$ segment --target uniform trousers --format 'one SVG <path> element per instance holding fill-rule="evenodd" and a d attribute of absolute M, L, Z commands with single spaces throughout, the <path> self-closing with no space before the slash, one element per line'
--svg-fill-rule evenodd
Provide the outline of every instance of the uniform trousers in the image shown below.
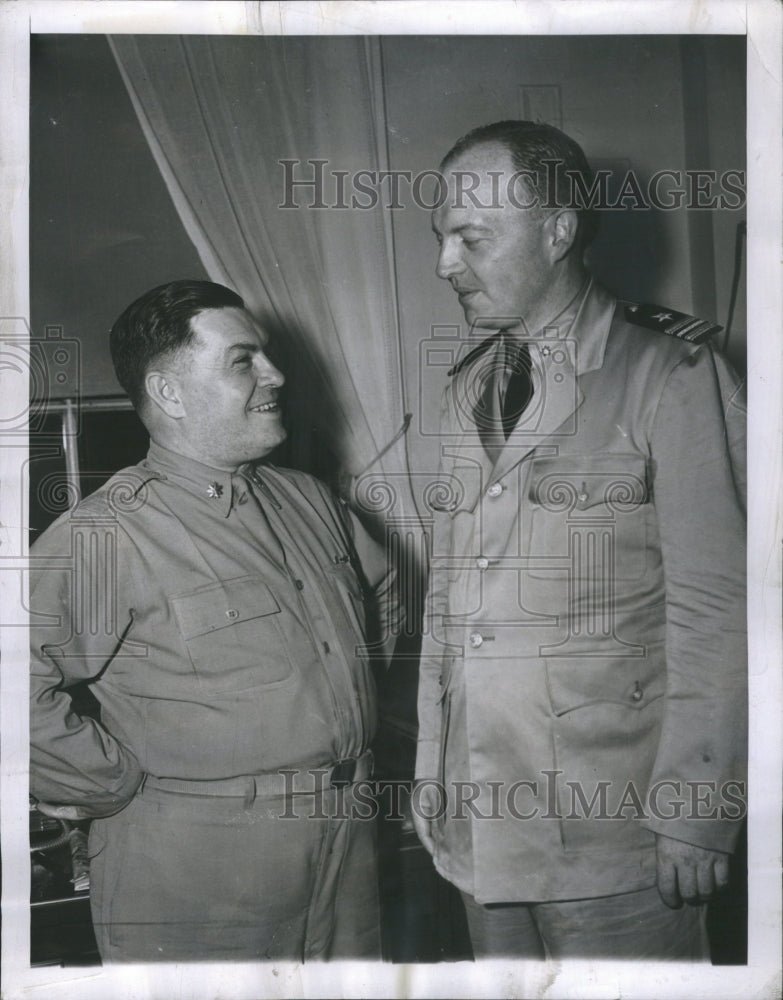
<path fill-rule="evenodd" d="M 352 788 L 324 790 L 309 796 L 252 795 L 253 778 L 247 795 L 208 795 L 171 790 L 189 783 L 148 779 L 128 806 L 112 817 L 93 821 L 90 833 L 92 915 L 99 951 L 104 962 L 293 960 L 341 958 L 378 959 L 380 948 L 375 822 L 351 816 Z"/>
<path fill-rule="evenodd" d="M 600 898 L 555 902 L 478 904 L 470 894 L 462 893 L 475 958 L 512 957 L 538 959 L 588 958 L 595 959 L 709 961 L 709 951 L 706 930 L 706 906 L 684 905 L 676 910 L 667 907 L 660 898 L 657 888 L 653 888 Z"/>

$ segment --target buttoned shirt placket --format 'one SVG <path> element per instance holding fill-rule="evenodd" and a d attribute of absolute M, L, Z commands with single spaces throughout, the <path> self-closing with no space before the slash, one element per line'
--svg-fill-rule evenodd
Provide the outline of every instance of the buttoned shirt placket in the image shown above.
<path fill-rule="evenodd" d="M 334 658 L 343 659 L 342 652 L 337 636 L 329 626 L 329 618 L 316 586 L 312 587 L 306 601 L 304 579 L 310 575 L 304 567 L 299 565 L 298 547 L 285 521 L 284 508 L 258 473 L 252 475 L 243 473 L 232 478 L 233 494 L 232 515 L 240 521 L 256 544 L 267 539 L 272 543 L 263 547 L 275 550 L 278 564 L 289 578 L 314 651 L 318 656 L 330 695 L 335 718 L 340 726 L 336 752 L 341 755 L 347 754 L 353 738 L 350 720 L 361 718 L 361 711 L 347 667 L 343 663 L 343 673 L 347 682 L 344 686 L 351 701 L 339 696 L 334 683 Z"/>

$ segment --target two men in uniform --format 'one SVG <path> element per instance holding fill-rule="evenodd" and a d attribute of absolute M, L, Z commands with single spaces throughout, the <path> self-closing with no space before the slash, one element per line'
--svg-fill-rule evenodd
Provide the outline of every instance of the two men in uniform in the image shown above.
<path fill-rule="evenodd" d="M 441 477 L 455 495 L 436 515 L 420 679 L 417 830 L 440 872 L 463 892 L 475 955 L 705 958 L 704 904 L 723 883 L 743 814 L 745 739 L 743 404 L 740 385 L 707 341 L 708 324 L 619 302 L 588 275 L 583 254 L 596 229 L 591 211 L 570 201 L 571 186 L 541 195 L 542 179 L 577 172 L 589 189 L 590 169 L 577 143 L 549 126 L 505 121 L 475 130 L 455 145 L 442 164 L 449 197 L 433 214 L 440 277 L 452 283 L 471 327 L 494 331 L 456 363 L 442 406 Z M 353 517 L 315 480 L 262 461 L 284 436 L 278 404 L 283 378 L 268 358 L 266 337 L 234 293 L 210 283 L 176 282 L 149 292 L 126 310 L 111 332 L 116 372 L 151 435 L 150 453 L 49 528 L 33 550 L 32 792 L 52 814 L 91 818 L 92 906 L 103 959 L 370 957 L 377 953 L 378 929 L 373 828 L 343 809 L 353 783 L 368 776 L 375 707 L 363 640 L 363 593 L 389 591 L 385 562 Z M 294 797 L 302 822 L 283 821 L 281 769 L 305 792 L 312 790 L 312 768 L 324 774 L 320 822 L 304 822 L 313 794 Z M 88 679 L 101 702 L 101 722 L 75 715 L 65 688 Z"/>

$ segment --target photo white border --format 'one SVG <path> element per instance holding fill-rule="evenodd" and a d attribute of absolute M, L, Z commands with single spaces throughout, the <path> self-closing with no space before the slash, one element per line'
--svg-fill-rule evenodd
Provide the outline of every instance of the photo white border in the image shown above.
<path fill-rule="evenodd" d="M 782 5 L 775 0 L 486 0 L 480 3 L 397 0 L 375 2 L 276 3 L 5 0 L 0 11 L 0 335 L 7 332 L 12 317 L 29 317 L 28 257 L 29 37 L 31 33 L 450 34 L 748 34 L 748 251 L 749 527 L 750 757 L 748 965 L 741 967 L 602 962 L 525 963 L 491 962 L 403 966 L 375 963 L 135 966 L 105 969 L 29 967 L 29 859 L 27 840 L 27 630 L 0 624 L 0 753 L 0 810 L 3 868 L 2 990 L 4 1000 L 27 998 L 89 1000 L 200 1000 L 275 997 L 485 997 L 762 998 L 780 997 L 781 901 L 781 776 L 783 772 L 781 729 L 781 450 L 783 443 L 781 377 L 783 371 L 782 190 Z M 26 553 L 18 550 L 22 512 L 21 477 L 28 451 L 5 435 L 4 418 L 27 407 L 27 389 L 16 373 L 0 368 L 0 622 L 23 620 L 22 567 Z M 710 531 L 709 511 L 704 512 L 704 531 Z"/>

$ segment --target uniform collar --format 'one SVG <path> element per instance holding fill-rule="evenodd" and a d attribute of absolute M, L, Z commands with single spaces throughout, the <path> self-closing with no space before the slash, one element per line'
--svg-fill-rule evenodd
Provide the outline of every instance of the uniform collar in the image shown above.
<path fill-rule="evenodd" d="M 532 337 L 526 338 L 532 343 L 544 341 L 543 353 L 546 357 L 551 353 L 553 340 L 565 340 L 574 375 L 578 376 L 602 366 L 608 337 L 617 302 L 616 298 L 589 276 L 578 292 L 563 310 Z M 482 364 L 486 364 L 487 349 L 494 350 L 496 359 L 503 358 L 504 342 L 502 331 L 497 331 L 454 368 L 462 371 L 469 368 L 472 361 L 483 358 Z"/>
<path fill-rule="evenodd" d="M 566 340 L 576 376 L 600 368 L 603 362 L 607 339 L 616 306 L 616 299 L 589 275 L 578 292 L 559 314 L 547 323 L 532 340 L 550 340 Z"/>
<path fill-rule="evenodd" d="M 561 311 L 541 328 L 533 339 L 552 338 L 563 339 L 569 336 L 573 325 L 578 317 L 592 285 L 592 278 L 587 277 L 582 284 L 577 292 Z"/>
<path fill-rule="evenodd" d="M 498 480 L 559 429 L 561 433 L 572 433 L 574 415 L 582 404 L 584 397 L 578 382 L 578 376 L 602 367 L 609 334 L 616 306 L 616 298 L 591 279 L 571 304 L 545 327 L 538 345 L 540 349 L 541 375 L 550 389 L 538 395 L 542 408 L 533 429 L 520 422 L 512 433 L 494 465 L 477 439 L 474 424 L 457 419 L 460 429 L 452 451 L 456 469 L 459 465 L 465 480 L 464 468 L 482 467 L 484 476 Z M 470 398 L 469 385 L 479 363 L 477 358 L 460 369 L 458 382 L 452 383 L 451 392 L 458 413 L 465 413 L 466 399 Z M 453 509 L 473 510 L 478 500 L 479 476 L 471 488 L 467 488 L 460 504 Z M 566 323 L 562 320 L 574 309 L 573 320 Z M 558 336 L 547 331 L 556 325 L 558 329 Z M 561 340 L 566 350 L 555 350 Z M 466 457 L 468 466 L 460 465 Z"/>
<path fill-rule="evenodd" d="M 602 366 L 608 337 L 618 300 L 590 276 L 585 282 L 578 293 L 564 309 L 531 338 L 531 342 L 544 341 L 543 353 L 548 356 L 551 352 L 553 339 L 565 341 L 575 376 L 598 369 Z M 498 338 L 498 349 L 500 349 L 500 338 Z"/>
<path fill-rule="evenodd" d="M 220 470 L 169 450 L 158 443 L 152 441 L 146 458 L 143 464 L 146 468 L 159 474 L 163 480 L 181 487 L 210 507 L 223 517 L 228 517 L 232 507 L 232 473 L 225 470 Z"/>
<path fill-rule="evenodd" d="M 606 345 L 616 306 L 617 299 L 591 278 L 580 302 L 574 320 L 567 335 L 575 348 L 576 354 L 574 361 L 575 374 L 580 375 L 600 368 L 603 363 Z"/>

